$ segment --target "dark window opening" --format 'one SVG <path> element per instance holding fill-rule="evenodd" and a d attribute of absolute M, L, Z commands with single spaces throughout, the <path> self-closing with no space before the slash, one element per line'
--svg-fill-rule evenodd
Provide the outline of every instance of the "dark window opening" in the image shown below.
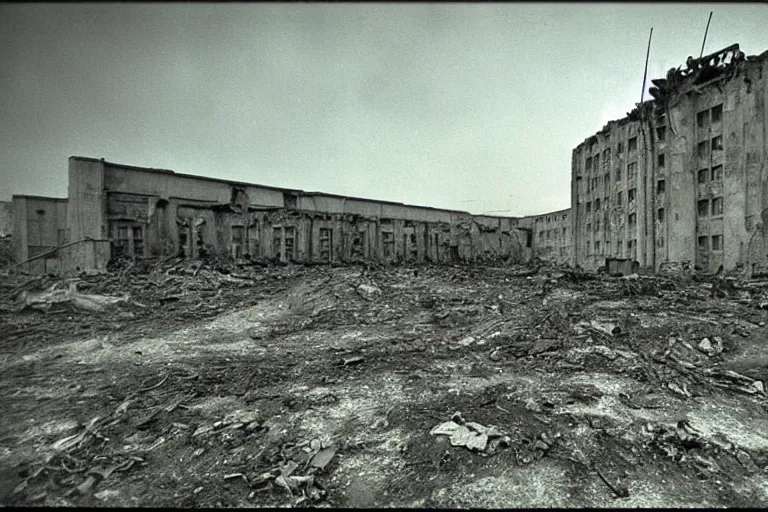
<path fill-rule="evenodd" d="M 697 123 L 698 127 L 702 128 L 706 126 L 709 120 L 709 111 L 707 110 L 708 111 L 699 112 L 697 115 Z"/>
<path fill-rule="evenodd" d="M 662 126 L 663 127 L 658 127 L 656 131 L 657 135 L 657 139 L 660 141 L 664 141 L 665 140 L 666 132 L 666 127 Z"/>
<path fill-rule="evenodd" d="M 637 149 L 637 137 L 634 137 L 630 139 L 629 138 L 627 147 L 629 152 L 636 151 Z"/>
<path fill-rule="evenodd" d="M 591 211 L 591 202 L 587 202 L 586 205 L 586 213 L 590 213 Z"/>
<path fill-rule="evenodd" d="M 282 227 L 273 227 L 272 246 L 272 253 L 273 257 L 278 259 L 282 259 Z"/>
<path fill-rule="evenodd" d="M 320 254 L 320 258 L 324 261 L 331 261 L 332 249 L 332 230 L 327 228 L 320 228 L 319 233 Z"/>
<path fill-rule="evenodd" d="M 712 139 L 712 149 L 713 151 L 717 150 L 721 150 L 723 149 L 722 136 L 717 136 Z"/>
<path fill-rule="evenodd" d="M 719 251 L 723 249 L 722 240 L 722 235 L 716 235 L 712 236 L 712 250 L 715 251 Z"/>
<path fill-rule="evenodd" d="M 623 143 L 619 142 L 617 145 L 617 154 L 623 154 L 624 149 L 623 147 Z"/>
<path fill-rule="evenodd" d="M 714 166 L 711 170 L 711 177 L 712 181 L 717 181 L 722 180 L 722 176 L 723 166 L 721 165 L 716 165 L 718 166 Z"/>
<path fill-rule="evenodd" d="M 665 217 L 665 212 L 664 208 L 660 208 L 657 212 L 657 217 L 660 222 L 663 222 Z"/>
<path fill-rule="evenodd" d="M 661 193 L 665 192 L 665 180 L 662 179 L 657 181 L 657 193 Z"/>
<path fill-rule="evenodd" d="M 706 236 L 699 236 L 698 239 L 698 248 L 701 250 L 708 250 L 708 237 Z"/>
<path fill-rule="evenodd" d="M 658 167 L 665 167 L 665 154 L 659 154 L 657 157 L 657 163 Z"/>
<path fill-rule="evenodd" d="M 714 216 L 723 214 L 723 199 L 720 197 L 716 198 L 712 198 L 712 215 Z"/>
<path fill-rule="evenodd" d="M 633 188 L 628 191 L 628 201 L 630 202 L 636 199 L 636 189 Z"/>
<path fill-rule="evenodd" d="M 699 217 L 703 216 L 707 216 L 709 213 L 709 200 L 705 199 L 703 200 L 699 200 L 697 203 L 697 209 Z"/>
<path fill-rule="evenodd" d="M 285 242 L 285 257 L 290 260 L 294 260 L 296 256 L 295 253 L 295 227 L 286 227 L 285 230 L 284 240 Z"/>
<path fill-rule="evenodd" d="M 715 122 L 719 122 L 722 118 L 723 109 L 723 105 L 721 104 L 712 108 L 711 113 L 711 119 L 713 123 Z"/>
<path fill-rule="evenodd" d="M 393 257 L 394 253 L 394 232 L 382 232 L 383 250 L 385 258 L 389 258 Z"/>
<path fill-rule="evenodd" d="M 617 194 L 617 206 L 622 206 L 623 202 L 623 194 L 620 190 Z"/>
<path fill-rule="evenodd" d="M 133 242 L 133 255 L 137 257 L 142 257 L 145 255 L 144 252 L 143 229 L 139 226 L 135 226 L 132 228 Z"/>
<path fill-rule="evenodd" d="M 699 171 L 698 172 L 698 183 L 706 183 L 707 179 L 708 171 L 707 169 L 703 169 Z"/>
<path fill-rule="evenodd" d="M 127 256 L 129 243 L 128 236 L 128 227 L 117 227 L 116 237 L 113 241 L 112 248 L 113 256 L 118 257 Z"/>
<path fill-rule="evenodd" d="M 232 237 L 231 254 L 233 258 L 238 259 L 242 258 L 244 254 L 244 227 L 240 225 L 231 226 L 232 233 Z"/>
<path fill-rule="evenodd" d="M 697 147 L 697 151 L 698 157 L 703 158 L 707 156 L 708 154 L 708 145 L 709 147 L 708 141 L 704 141 L 699 143 Z"/>

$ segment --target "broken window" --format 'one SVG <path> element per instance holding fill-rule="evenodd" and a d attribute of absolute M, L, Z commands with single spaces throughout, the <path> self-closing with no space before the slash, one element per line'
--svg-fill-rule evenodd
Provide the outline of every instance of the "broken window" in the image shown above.
<path fill-rule="evenodd" d="M 617 194 L 617 206 L 621 207 L 623 203 L 623 194 L 620 190 Z"/>
<path fill-rule="evenodd" d="M 133 255 L 136 257 L 145 257 L 144 251 L 143 230 L 142 226 L 135 226 L 132 228 L 133 242 Z"/>
<path fill-rule="evenodd" d="M 719 251 L 723 249 L 722 240 L 722 235 L 713 235 L 712 238 L 712 250 L 715 251 Z"/>
<path fill-rule="evenodd" d="M 628 140 L 628 145 L 627 145 L 629 153 L 637 150 L 637 137 L 633 137 Z"/>
<path fill-rule="evenodd" d="M 721 197 L 717 197 L 712 199 L 712 213 L 710 213 L 714 216 L 723 214 L 723 200 Z"/>
<path fill-rule="evenodd" d="M 708 237 L 706 236 L 699 236 L 698 239 L 698 248 L 701 250 L 708 250 Z"/>
<path fill-rule="evenodd" d="M 533 235 L 531 231 L 527 231 L 526 234 L 526 247 L 530 248 L 532 247 Z M 437 238 L 437 234 L 435 234 L 435 246 L 439 245 L 438 244 Z"/>
<path fill-rule="evenodd" d="M 722 119 L 723 108 L 722 104 L 716 106 L 711 109 L 711 120 L 713 123 L 718 122 Z M 713 249 L 714 251 L 714 246 Z"/>
<path fill-rule="evenodd" d="M 597 220 L 594 225 L 594 231 L 597 232 L 600 230 L 600 222 L 601 221 Z"/>
<path fill-rule="evenodd" d="M 714 151 L 723 149 L 722 138 L 722 136 L 717 136 L 712 139 L 712 150 Z"/>
<path fill-rule="evenodd" d="M 596 211 L 600 210 L 601 204 L 599 197 L 598 199 L 595 199 L 595 209 Z"/>
<path fill-rule="evenodd" d="M 621 142 L 620 141 L 617 145 L 617 154 L 619 155 L 623 154 L 624 149 L 623 147 L 623 143 Z"/>
<path fill-rule="evenodd" d="M 284 240 L 285 242 L 285 257 L 290 260 L 295 259 L 295 227 L 286 227 L 285 230 Z"/>
<path fill-rule="evenodd" d="M 665 167 L 665 154 L 662 153 L 657 156 L 657 166 L 660 167 Z"/>
<path fill-rule="evenodd" d="M 592 159 L 593 158 L 590 157 L 586 158 L 585 168 L 587 171 L 591 170 L 592 166 Z"/>
<path fill-rule="evenodd" d="M 331 261 L 332 247 L 332 230 L 327 228 L 320 228 L 319 233 L 320 254 L 320 258 L 324 261 Z"/>
<path fill-rule="evenodd" d="M 622 173 L 621 169 L 617 169 L 615 177 L 615 181 L 617 181 L 617 182 L 622 180 Z"/>
<path fill-rule="evenodd" d="M 595 253 L 599 253 L 600 249 L 600 243 L 599 241 L 595 241 L 594 244 L 594 249 Z"/>
<path fill-rule="evenodd" d="M 258 257 L 260 254 L 260 233 L 258 223 L 248 226 L 248 256 L 253 257 Z"/>
<path fill-rule="evenodd" d="M 703 169 L 698 171 L 698 183 L 706 183 L 707 179 L 708 171 L 708 169 Z"/>
<path fill-rule="evenodd" d="M 179 256 L 183 258 L 187 257 L 188 233 L 189 228 L 186 226 L 180 226 L 178 235 L 179 249 Z"/>
<path fill-rule="evenodd" d="M 665 192 L 665 180 L 662 179 L 657 181 L 657 193 L 661 193 Z"/>
<path fill-rule="evenodd" d="M 590 213 L 591 211 L 591 202 L 587 202 L 586 205 L 586 213 Z"/>
<path fill-rule="evenodd" d="M 282 259 L 282 227 L 273 226 L 272 249 L 272 256 L 278 259 Z"/>
<path fill-rule="evenodd" d="M 384 257 L 389 258 L 393 257 L 394 253 L 394 232 L 386 231 L 382 233 L 382 237 Z M 543 236 L 543 231 L 539 234 Z"/>
<path fill-rule="evenodd" d="M 128 234 L 128 227 L 118 227 L 116 231 L 115 238 L 112 243 L 112 248 L 113 256 L 117 258 L 118 257 L 127 256 L 128 254 L 129 243 Z"/>
<path fill-rule="evenodd" d="M 231 256 L 236 259 L 242 258 L 244 254 L 244 247 L 245 243 L 244 234 L 244 226 L 240 225 L 232 225 L 231 228 L 231 234 L 232 238 L 231 247 Z"/>
<path fill-rule="evenodd" d="M 708 154 L 708 145 L 709 147 L 708 141 L 703 141 L 698 144 L 697 149 L 697 153 L 698 157 L 703 158 L 705 158 Z"/>
<path fill-rule="evenodd" d="M 697 123 L 698 127 L 702 128 L 706 126 L 708 124 L 709 118 L 709 110 L 704 111 L 700 112 L 697 115 Z"/>
<path fill-rule="evenodd" d="M 628 222 L 630 229 L 634 229 L 634 225 L 636 224 L 636 213 L 630 213 L 628 217 Z"/>
<path fill-rule="evenodd" d="M 594 155 L 593 159 L 594 169 L 597 171 L 599 171 L 600 167 L 599 168 L 600 158 L 600 154 L 598 153 L 599 154 Z"/>
<path fill-rule="evenodd" d="M 597 189 L 598 185 L 598 178 L 593 178 L 592 181 L 592 189 L 595 190 Z"/>
<path fill-rule="evenodd" d="M 662 126 L 657 128 L 656 132 L 658 141 L 663 141 L 665 140 L 666 132 L 666 127 Z"/>
<path fill-rule="evenodd" d="M 562 236 L 565 237 L 566 235 L 566 228 L 562 228 Z"/>
<path fill-rule="evenodd" d="M 589 232 L 591 231 L 591 223 L 588 223 L 586 226 L 586 231 Z"/>
<path fill-rule="evenodd" d="M 610 148 L 609 148 L 604 151 L 603 156 L 603 165 L 605 171 L 609 168 L 610 164 L 611 151 Z"/>
<path fill-rule="evenodd" d="M 664 208 L 659 208 L 657 211 L 657 217 L 660 222 L 663 222 L 665 217 L 665 212 Z"/>
<path fill-rule="evenodd" d="M 711 177 L 712 181 L 717 181 L 722 180 L 722 174 L 723 166 L 721 165 L 716 165 L 718 166 L 714 166 L 711 170 Z"/>
<path fill-rule="evenodd" d="M 698 201 L 697 206 L 698 216 L 707 216 L 709 213 L 709 200 L 705 199 Z"/>
<path fill-rule="evenodd" d="M 633 189 L 629 189 L 628 194 L 628 201 L 631 202 L 635 200 L 636 198 L 636 190 L 634 187 Z"/>

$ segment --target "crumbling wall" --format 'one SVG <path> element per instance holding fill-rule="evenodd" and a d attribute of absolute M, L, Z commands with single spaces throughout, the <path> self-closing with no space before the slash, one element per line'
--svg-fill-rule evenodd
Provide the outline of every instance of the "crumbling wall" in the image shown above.
<path fill-rule="evenodd" d="M 14 219 L 13 210 L 14 210 L 12 202 L 8 202 L 0 201 L 0 238 L 9 237 L 13 231 Z"/>

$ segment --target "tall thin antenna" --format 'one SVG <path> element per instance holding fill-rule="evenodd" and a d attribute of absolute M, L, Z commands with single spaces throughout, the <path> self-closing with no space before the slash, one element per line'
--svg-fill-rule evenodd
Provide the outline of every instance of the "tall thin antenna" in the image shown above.
<path fill-rule="evenodd" d="M 641 98 L 640 103 L 642 104 L 644 96 L 645 87 L 646 87 L 647 72 L 651 41 L 653 28 L 651 26 L 649 38 L 646 58 L 645 65 L 644 75 L 641 93 Z"/>
<path fill-rule="evenodd" d="M 700 59 L 702 58 L 706 40 L 709 26 L 710 26 L 710 22 L 713 14 L 713 12 L 711 11 L 708 19 L 702 44 L 700 55 Z"/>

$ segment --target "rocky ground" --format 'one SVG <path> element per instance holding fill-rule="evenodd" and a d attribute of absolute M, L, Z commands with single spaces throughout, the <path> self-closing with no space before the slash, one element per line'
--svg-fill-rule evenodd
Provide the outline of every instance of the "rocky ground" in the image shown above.
<path fill-rule="evenodd" d="M 606 277 L 555 269 L 468 267 L 373 268 L 287 267 L 231 268 L 176 261 L 115 268 L 106 276 L 87 276 L 68 282 L 9 273 L 0 276 L 0 384 L 4 420 L 0 428 L 0 502 L 4 505 L 241 507 L 254 506 L 557 507 L 768 506 L 768 413 L 764 382 L 768 379 L 767 314 L 762 282 L 739 282 L 726 286 L 684 278 Z"/>

